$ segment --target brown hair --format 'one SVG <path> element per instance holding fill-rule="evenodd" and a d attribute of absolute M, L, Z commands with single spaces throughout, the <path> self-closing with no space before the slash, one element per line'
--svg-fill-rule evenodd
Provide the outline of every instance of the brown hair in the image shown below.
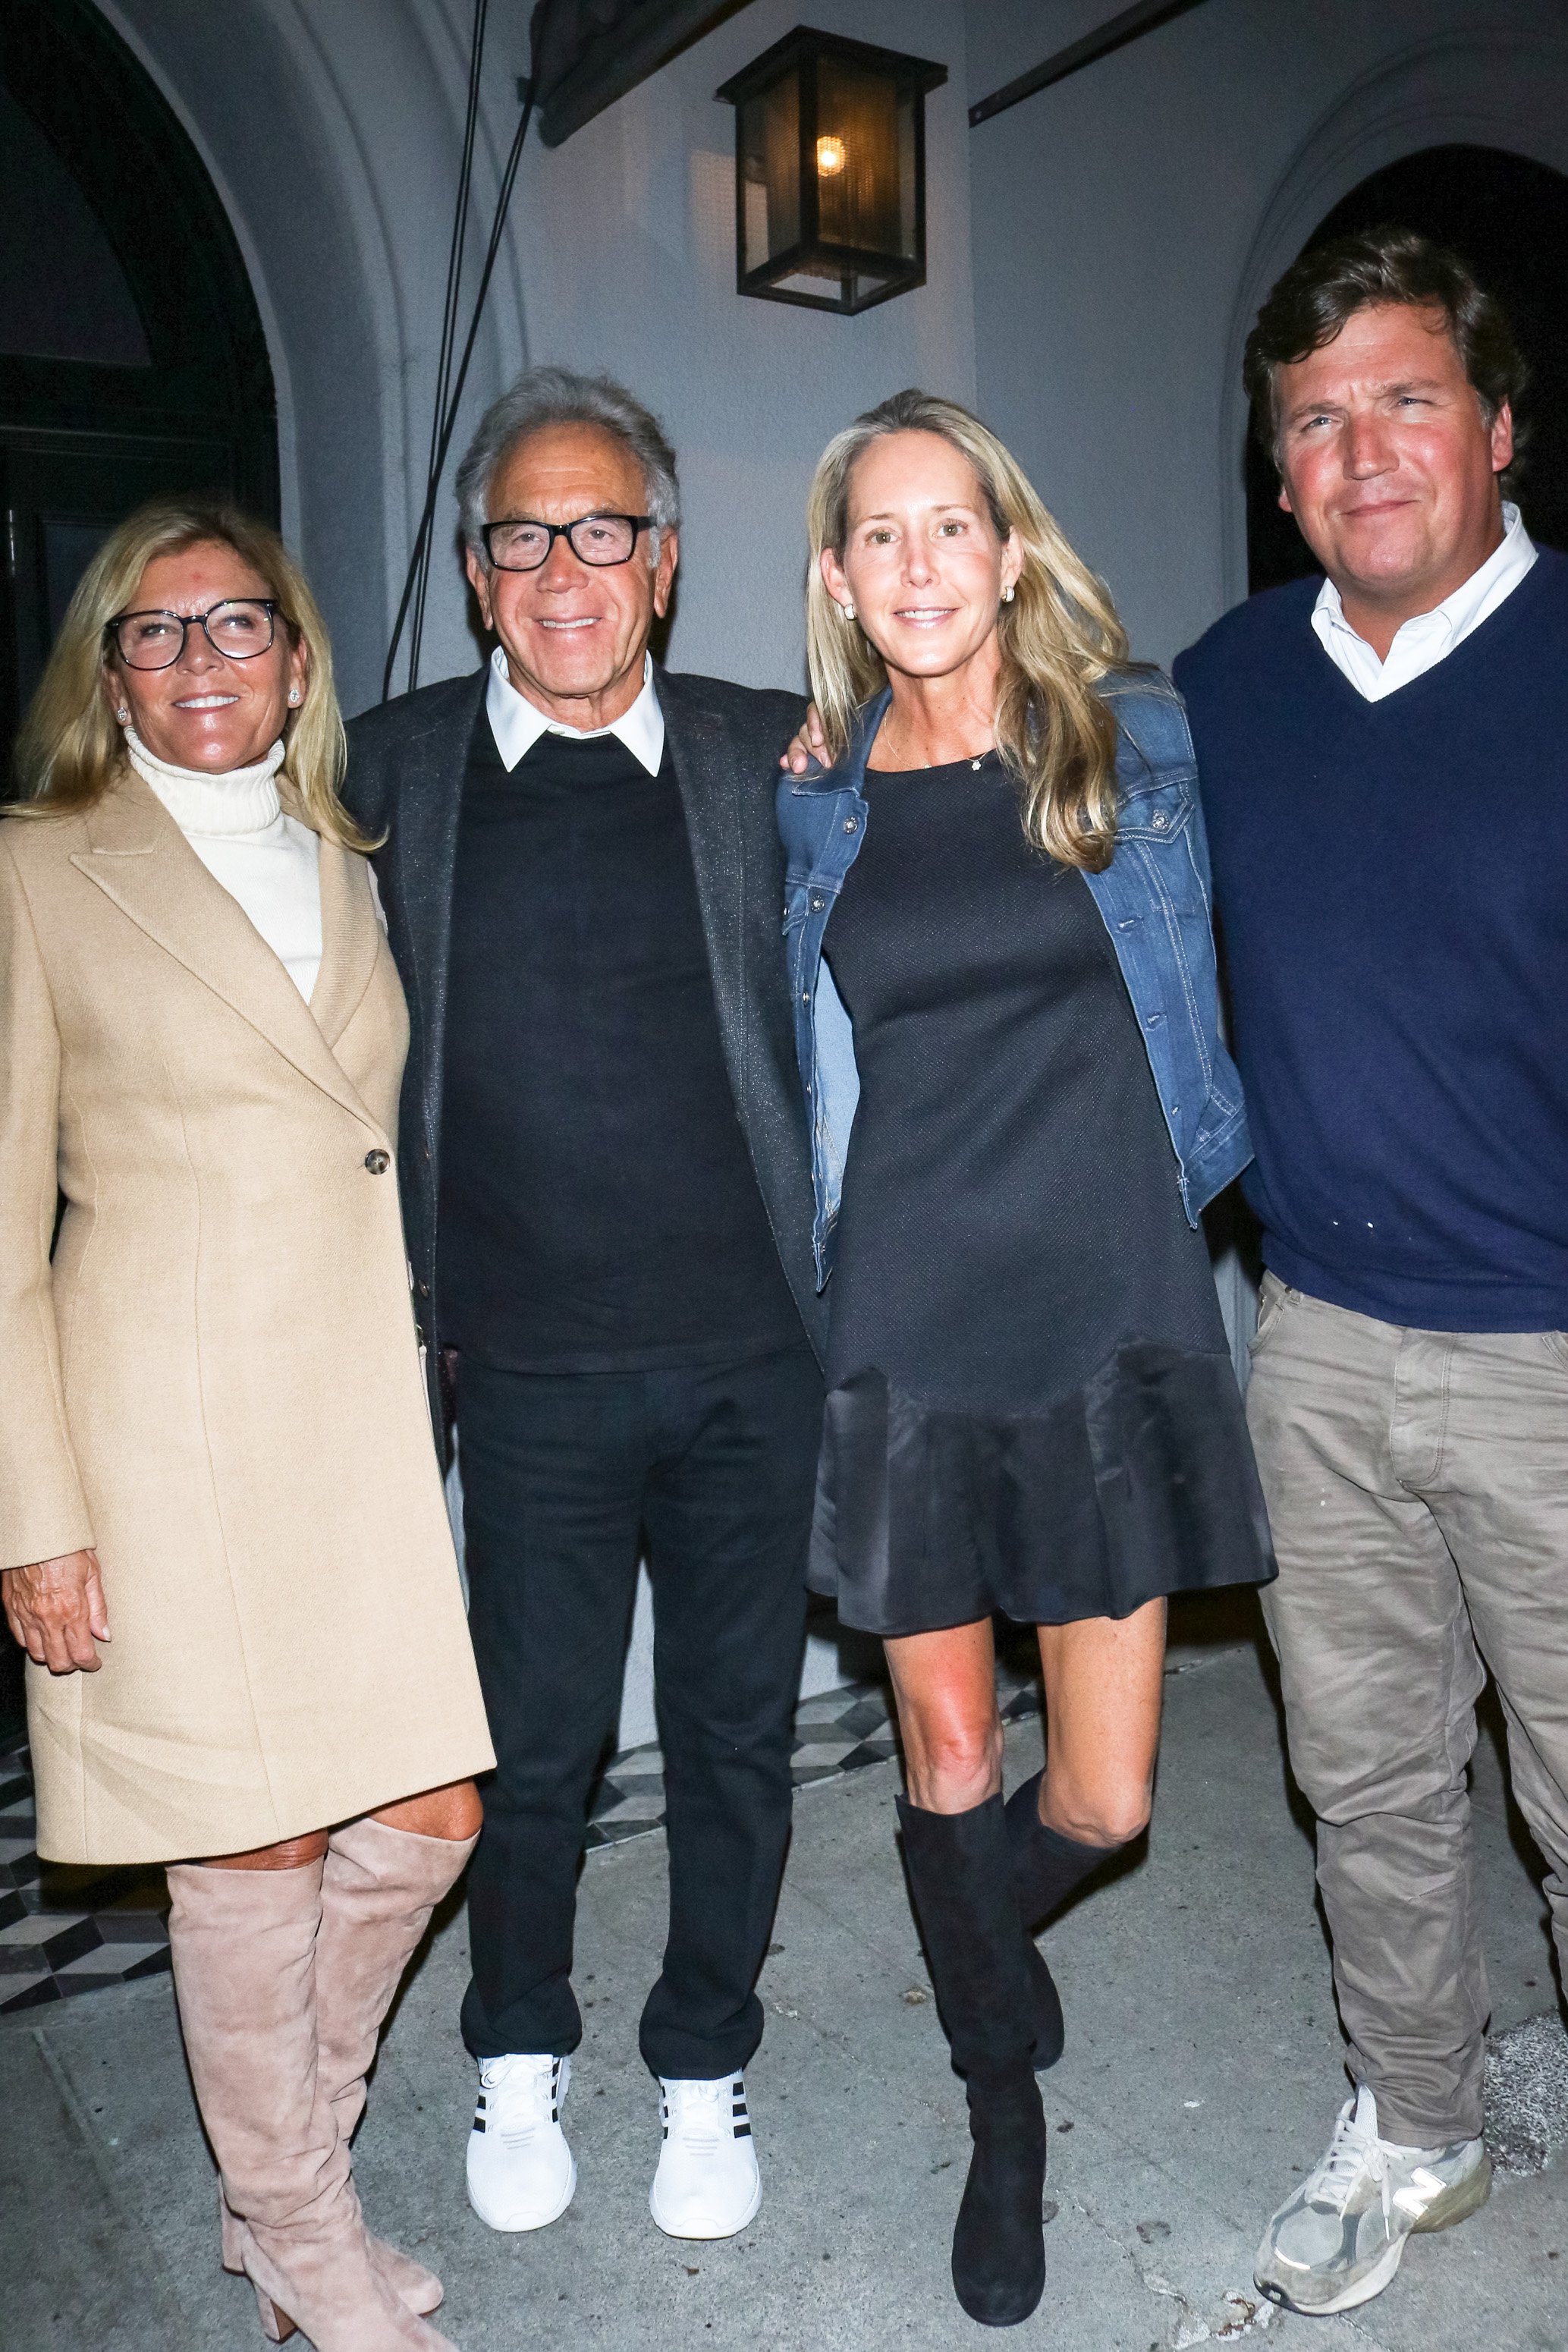
<path fill-rule="evenodd" d="M 1278 464 L 1277 372 L 1332 342 L 1354 313 L 1367 307 L 1402 305 L 1441 313 L 1489 427 L 1504 404 L 1515 404 L 1526 385 L 1529 373 L 1502 306 L 1479 284 L 1461 256 L 1407 228 L 1387 225 L 1307 249 L 1281 277 L 1264 302 L 1244 348 L 1243 379 L 1258 438 Z M 1516 425 L 1516 452 L 1525 437 Z"/>
<path fill-rule="evenodd" d="M 100 798 L 121 771 L 123 742 L 102 694 L 107 625 L 132 598 L 150 562 L 204 543 L 225 546 L 264 580 L 293 644 L 306 646 L 308 658 L 302 702 L 286 719 L 284 771 L 309 823 L 321 835 L 359 852 L 372 846 L 343 807 L 339 793 L 346 762 L 346 740 L 334 688 L 330 645 L 324 622 L 302 572 L 272 527 L 218 500 L 160 499 L 140 508 L 115 529 L 89 564 L 68 604 L 51 654 L 17 737 L 14 764 L 21 799 L 13 813 L 41 815 L 86 808 Z"/>
<path fill-rule="evenodd" d="M 811 685 L 832 758 L 842 754 L 856 710 L 887 684 L 886 667 L 857 620 L 849 621 L 827 591 L 819 561 L 825 548 L 841 556 L 849 535 L 851 487 L 855 462 L 874 439 L 906 430 L 937 435 L 960 452 L 973 467 L 992 524 L 1001 541 L 1016 540 L 1023 559 L 1013 598 L 998 614 L 1001 663 L 995 721 L 998 750 L 1019 786 L 1023 830 L 1031 844 L 1067 866 L 1103 871 L 1114 852 L 1118 804 L 1116 719 L 1097 688 L 1107 675 L 1127 666 L 1128 642 L 1107 590 L 1078 556 L 1009 451 L 986 425 L 956 402 L 912 389 L 894 394 L 833 437 L 817 466 L 808 501 L 807 638 Z"/>

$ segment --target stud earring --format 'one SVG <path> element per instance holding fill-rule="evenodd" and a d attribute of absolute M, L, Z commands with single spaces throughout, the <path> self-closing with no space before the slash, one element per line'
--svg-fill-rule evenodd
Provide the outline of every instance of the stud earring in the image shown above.
<path fill-rule="evenodd" d="M 129 722 L 131 715 L 129 709 L 123 705 L 117 709 L 115 715 L 119 723 L 124 725 Z"/>
<path fill-rule="evenodd" d="M 1015 592 L 1013 586 L 1009 585 L 1004 592 L 1002 600 L 1003 604 L 1009 604 L 1014 601 L 1014 595 Z"/>
<path fill-rule="evenodd" d="M 287 700 L 291 706 L 298 705 L 300 699 L 298 689 L 295 688 L 291 688 L 288 692 Z"/>
<path fill-rule="evenodd" d="M 843 602 L 840 607 L 842 615 L 846 622 L 853 622 L 856 616 L 854 604 L 850 602 Z"/>

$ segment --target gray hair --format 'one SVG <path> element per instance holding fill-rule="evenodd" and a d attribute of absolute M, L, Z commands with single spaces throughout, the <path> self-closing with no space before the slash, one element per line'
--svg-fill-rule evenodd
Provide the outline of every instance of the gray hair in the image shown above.
<path fill-rule="evenodd" d="M 679 527 L 679 490 L 674 453 L 658 420 L 623 387 L 608 376 L 588 376 L 549 364 L 528 369 L 485 414 L 455 477 L 464 541 L 481 563 L 486 560 L 482 533 L 492 481 L 505 457 L 534 431 L 554 425 L 592 425 L 619 439 L 637 462 L 644 480 L 644 505 L 653 522 L 651 560 L 656 560 L 663 531 Z"/>

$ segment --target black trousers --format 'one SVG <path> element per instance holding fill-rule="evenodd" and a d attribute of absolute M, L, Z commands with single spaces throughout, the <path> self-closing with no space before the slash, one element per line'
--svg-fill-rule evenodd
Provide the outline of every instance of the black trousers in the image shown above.
<path fill-rule="evenodd" d="M 754 1991 L 777 1901 L 790 1823 L 792 1720 L 803 1645 L 804 1574 L 823 1405 L 821 1378 L 806 1346 L 722 1366 L 623 1374 L 528 1374 L 461 1361 L 457 1402 L 471 1626 L 498 1766 L 484 1790 L 484 1825 L 467 1881 L 473 1975 L 461 2012 L 464 2039 L 475 2056 L 573 2052 L 582 2026 L 570 1979 L 576 1891 L 590 1785 L 616 1723 L 640 1550 L 646 1549 L 653 1593 L 655 1695 L 667 1802 L 670 1910 L 663 1970 L 644 2006 L 639 2041 L 649 2068 L 664 2077 L 714 2079 L 744 2067 L 762 2036 L 762 2010 Z"/>

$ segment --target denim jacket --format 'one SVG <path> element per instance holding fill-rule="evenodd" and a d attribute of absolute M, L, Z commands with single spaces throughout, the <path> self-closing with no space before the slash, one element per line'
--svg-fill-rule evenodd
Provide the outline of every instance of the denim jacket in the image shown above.
<path fill-rule="evenodd" d="M 1118 719 L 1119 820 L 1115 852 L 1108 868 L 1084 877 L 1110 935 L 1140 1027 L 1174 1151 L 1182 1200 L 1189 1222 L 1252 1158 L 1238 1074 L 1219 1034 L 1209 863 L 1190 735 L 1181 700 L 1157 673 L 1113 677 L 1100 689 Z M 859 1094 L 852 1026 L 822 955 L 833 905 L 863 841 L 869 807 L 862 787 L 869 751 L 891 698 L 886 690 L 860 712 L 850 744 L 833 769 L 782 777 L 777 793 L 778 821 L 787 856 L 785 947 L 794 1007 L 796 1045 L 811 1131 L 815 1192 L 814 1252 L 819 1288 L 829 1280 L 845 1154 Z"/>

